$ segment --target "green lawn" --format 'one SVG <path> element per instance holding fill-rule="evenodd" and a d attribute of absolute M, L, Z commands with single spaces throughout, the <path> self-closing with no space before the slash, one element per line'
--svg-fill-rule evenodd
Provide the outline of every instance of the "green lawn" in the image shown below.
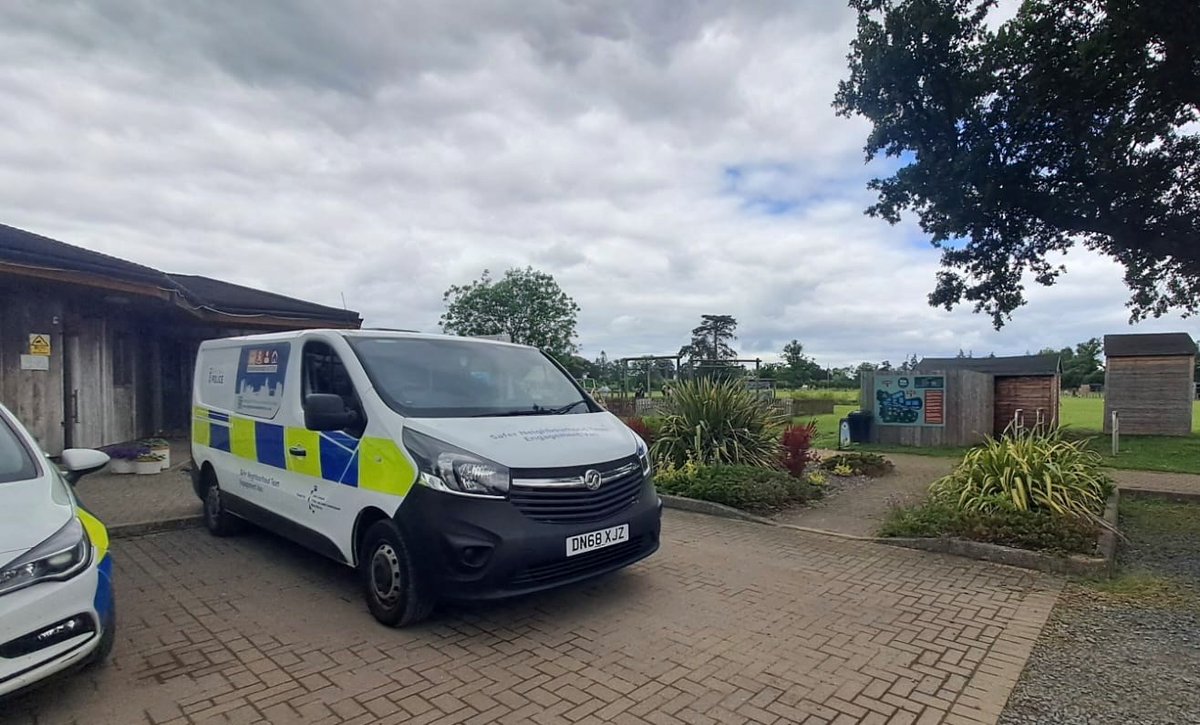
<path fill-rule="evenodd" d="M 1064 397 L 1061 402 L 1060 418 L 1069 435 L 1092 438 L 1092 448 L 1105 458 L 1106 464 L 1114 468 L 1200 474 L 1200 400 L 1193 407 L 1193 435 L 1188 437 L 1146 436 L 1122 436 L 1121 451 L 1117 457 L 1111 456 L 1111 439 L 1101 433 L 1104 402 L 1102 398 L 1084 398 Z M 859 406 L 851 404 L 838 404 L 834 413 L 807 418 L 798 417 L 793 422 L 800 425 L 815 418 L 818 428 L 813 447 L 833 449 L 837 446 L 839 421 Z M 960 447 L 938 448 L 922 448 L 862 445 L 857 447 L 865 450 L 956 458 L 963 455 L 967 449 Z"/>

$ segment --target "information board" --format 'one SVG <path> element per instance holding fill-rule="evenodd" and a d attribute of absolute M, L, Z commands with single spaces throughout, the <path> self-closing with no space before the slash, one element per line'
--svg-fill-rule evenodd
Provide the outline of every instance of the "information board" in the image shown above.
<path fill-rule="evenodd" d="M 875 423 L 882 426 L 945 426 L 945 377 L 939 375 L 891 374 L 876 374 L 874 379 Z"/>

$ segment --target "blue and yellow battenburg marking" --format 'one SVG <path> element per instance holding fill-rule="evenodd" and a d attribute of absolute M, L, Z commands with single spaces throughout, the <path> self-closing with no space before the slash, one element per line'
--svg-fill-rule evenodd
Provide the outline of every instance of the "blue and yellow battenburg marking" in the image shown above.
<path fill-rule="evenodd" d="M 113 605 L 112 574 L 112 558 L 109 552 L 109 540 L 106 527 L 88 511 L 79 506 L 76 510 L 77 516 L 82 524 L 95 551 L 98 574 L 97 588 L 94 599 L 94 607 L 102 622 L 108 626 L 111 622 L 111 616 Z"/>
<path fill-rule="evenodd" d="M 225 414 L 197 406 L 193 413 L 192 439 L 195 444 L 226 452 L 240 458 L 288 471 L 350 486 L 395 495 L 405 495 L 416 480 L 416 470 L 393 440 L 366 436 L 360 440 L 341 432 L 320 432 Z M 288 448 L 301 447 L 307 452 L 303 457 L 288 455 Z"/>

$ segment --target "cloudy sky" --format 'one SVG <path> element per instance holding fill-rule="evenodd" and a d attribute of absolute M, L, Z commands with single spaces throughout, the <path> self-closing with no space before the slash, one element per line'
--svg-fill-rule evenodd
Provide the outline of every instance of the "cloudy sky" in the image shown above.
<path fill-rule="evenodd" d="M 0 221 L 165 270 L 208 275 L 332 305 L 345 301 L 372 325 L 436 330 L 444 289 L 490 270 L 529 265 L 551 272 L 580 305 L 579 344 L 588 357 L 677 351 L 703 312 L 736 315 L 743 355 L 771 354 L 796 337 L 825 365 L 957 352 L 1013 354 L 1127 329 L 1126 294 L 1116 265 L 1081 251 L 1066 258 L 1069 272 L 1054 289 L 1038 289 L 1002 333 L 966 308 L 951 313 L 927 307 L 938 257 L 912 222 L 893 227 L 861 213 L 872 200 L 864 183 L 890 166 L 862 160 L 866 122 L 835 117 L 830 104 L 854 27 L 852 13 L 835 0 L 728 2 L 694 0 L 447 2 L 443 0 L 165 3 L 149 0 L 53 4 L 34 0 L 0 4 Z M 1139 330 L 1195 330 L 1196 325 L 1173 318 L 1139 325 Z"/>

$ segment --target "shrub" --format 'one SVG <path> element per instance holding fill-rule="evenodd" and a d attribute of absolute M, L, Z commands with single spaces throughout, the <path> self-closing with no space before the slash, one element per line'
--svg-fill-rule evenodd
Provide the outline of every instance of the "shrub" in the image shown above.
<path fill-rule="evenodd" d="M 707 465 L 742 464 L 774 469 L 779 466 L 781 447 L 777 431 L 783 420 L 771 411 L 768 403 L 759 398 L 738 381 L 728 380 L 724 381 L 705 378 L 677 383 L 667 396 L 667 414 L 663 418 L 652 450 L 655 460 L 661 465 L 683 466 L 688 460 Z"/>
<path fill-rule="evenodd" d="M 810 450 L 812 441 L 816 434 L 816 421 L 811 421 L 803 426 L 788 426 L 783 432 L 781 437 L 782 457 L 782 466 L 793 476 L 799 477 L 803 475 L 808 464 L 816 460 L 816 456 Z"/>
<path fill-rule="evenodd" d="M 970 450 L 952 473 L 935 482 L 930 489 L 932 499 L 961 510 L 995 513 L 1011 510 L 1026 512 L 1047 512 L 1062 516 L 1095 519 L 1102 512 L 1113 484 L 1102 468 L 1101 455 L 1086 449 L 1087 441 L 1066 441 L 1055 431 L 1008 431 L 1000 439 L 989 439 L 982 445 Z"/>
<path fill-rule="evenodd" d="M 678 467 L 670 466 L 658 469 L 654 482 L 660 492 L 713 502 L 751 511 L 767 512 L 820 496 L 820 489 L 803 479 L 793 477 L 782 471 L 743 465 L 727 465 L 707 466 L 690 462 Z"/>
<path fill-rule="evenodd" d="M 640 417 L 632 417 L 623 419 L 624 424 L 643 439 L 647 446 L 652 446 L 656 437 L 656 432 L 647 419 Z"/>
<path fill-rule="evenodd" d="M 805 476 L 805 480 L 812 486 L 821 487 L 825 485 L 828 481 L 827 475 L 819 471 L 815 471 Z"/>
<path fill-rule="evenodd" d="M 864 452 L 851 452 L 834 455 L 822 461 L 821 465 L 822 469 L 833 472 L 837 475 L 858 475 L 870 477 L 878 477 L 888 474 L 894 469 L 894 465 L 888 460 L 879 454 Z"/>
<path fill-rule="evenodd" d="M 919 506 L 894 510 L 881 528 L 880 535 L 887 537 L 936 537 L 949 536 L 1028 549 L 1068 553 L 1093 553 L 1100 524 L 1093 520 L 1041 510 L 1037 511 L 1025 511 L 1003 507 L 990 511 L 960 509 L 944 501 L 933 500 Z"/>

